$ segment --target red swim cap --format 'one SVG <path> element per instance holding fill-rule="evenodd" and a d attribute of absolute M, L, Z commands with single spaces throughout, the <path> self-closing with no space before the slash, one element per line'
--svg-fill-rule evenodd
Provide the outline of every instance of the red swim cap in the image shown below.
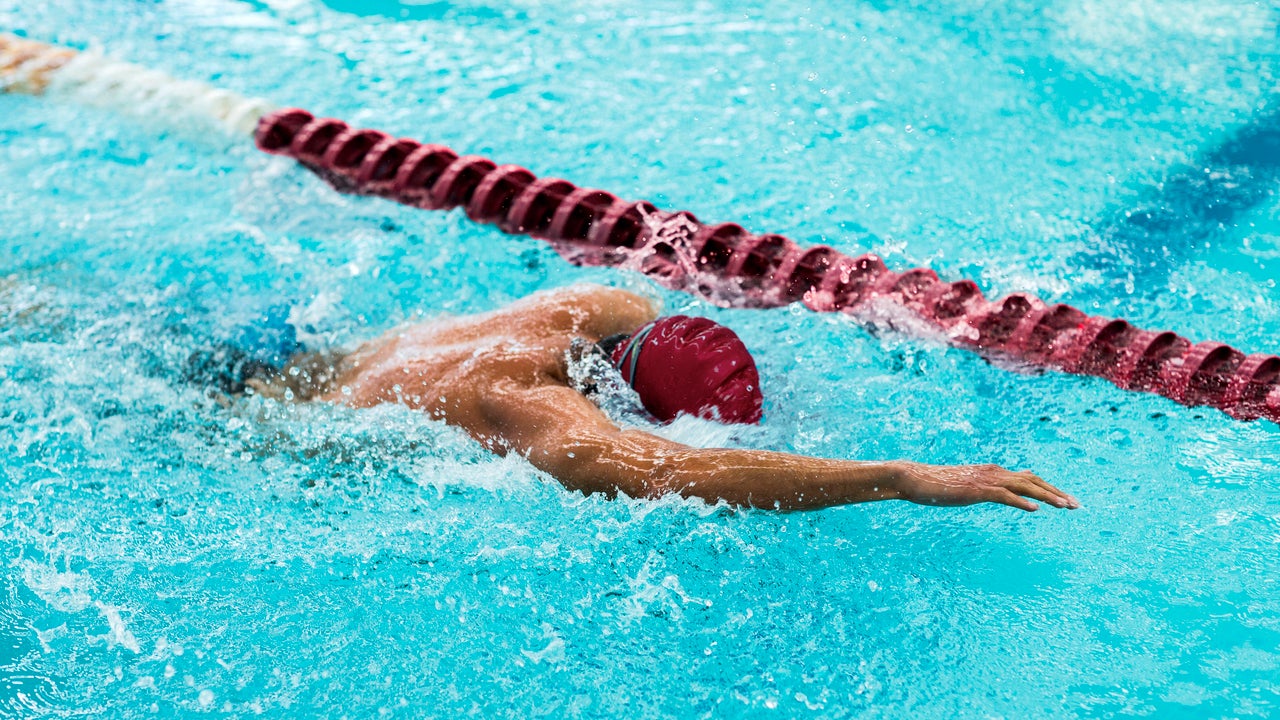
<path fill-rule="evenodd" d="M 757 368 L 747 348 L 733 331 L 708 319 L 683 316 L 673 316 L 656 320 L 642 327 L 614 349 L 611 359 L 626 381 L 637 391 L 645 408 L 659 420 L 667 422 L 684 413 L 728 423 L 758 423 L 762 416 L 762 396 Z"/>

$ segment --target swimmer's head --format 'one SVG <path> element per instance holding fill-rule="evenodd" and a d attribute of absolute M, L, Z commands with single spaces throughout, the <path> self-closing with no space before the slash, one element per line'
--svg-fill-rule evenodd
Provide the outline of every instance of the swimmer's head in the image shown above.
<path fill-rule="evenodd" d="M 626 381 L 635 389 L 646 409 L 659 420 L 669 422 L 682 413 L 727 423 L 758 423 L 762 416 L 762 397 L 757 369 L 749 351 L 733 331 L 708 319 L 683 316 L 671 316 L 652 321 L 606 350 Z"/>

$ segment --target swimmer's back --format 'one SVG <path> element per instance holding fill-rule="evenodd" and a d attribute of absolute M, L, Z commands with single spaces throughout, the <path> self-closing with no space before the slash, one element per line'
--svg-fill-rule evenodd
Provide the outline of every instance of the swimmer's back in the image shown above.
<path fill-rule="evenodd" d="M 631 332 L 656 317 L 656 310 L 647 299 L 627 291 L 591 285 L 580 285 L 536 294 L 488 314 L 445 319 L 397 328 L 358 349 L 344 359 L 330 391 L 317 398 L 364 408 L 384 402 L 401 402 L 472 430 L 479 421 L 481 398 L 502 383 L 513 382 L 523 385 L 565 384 L 564 355 L 574 337 L 594 342 L 609 335 Z"/>

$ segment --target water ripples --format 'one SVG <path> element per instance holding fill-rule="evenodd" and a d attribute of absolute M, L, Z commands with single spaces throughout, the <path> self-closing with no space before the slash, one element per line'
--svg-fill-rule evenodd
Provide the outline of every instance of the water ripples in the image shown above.
<path fill-rule="evenodd" d="M 58 685 L 52 678 L 36 672 L 33 668 L 41 653 L 35 645 L 36 633 L 34 628 L 11 607 L 0 607 L 0 719 L 30 720 L 55 714 L 64 716 L 63 710 L 64 705 Z M 10 605 L 15 601 L 14 593 L 8 592 Z"/>

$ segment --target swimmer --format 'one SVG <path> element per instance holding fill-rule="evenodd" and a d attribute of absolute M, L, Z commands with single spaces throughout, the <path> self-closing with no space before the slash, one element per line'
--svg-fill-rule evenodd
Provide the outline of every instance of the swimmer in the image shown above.
<path fill-rule="evenodd" d="M 335 402 L 359 408 L 397 402 L 462 429 L 497 455 L 515 452 L 574 491 L 652 498 L 671 493 L 739 506 L 781 510 L 798 510 L 897 498 L 927 505 L 965 505 L 990 501 L 1033 512 L 1037 500 L 1059 508 L 1078 508 L 1077 500 L 1028 472 L 1012 472 L 993 465 L 934 466 L 905 461 L 865 462 L 816 458 L 761 450 L 693 448 L 641 430 L 619 428 L 590 398 L 595 384 L 610 378 L 576 378 L 573 369 L 595 354 L 617 381 L 632 385 L 645 409 L 658 421 L 669 421 L 682 412 L 730 423 L 758 423 L 763 413 L 756 364 L 735 333 L 709 320 L 680 317 L 660 318 L 649 300 L 627 291 L 597 286 L 576 286 L 533 295 L 494 312 L 398 328 L 342 357 L 298 353 L 278 371 L 258 362 L 244 384 L 261 395 Z"/>

